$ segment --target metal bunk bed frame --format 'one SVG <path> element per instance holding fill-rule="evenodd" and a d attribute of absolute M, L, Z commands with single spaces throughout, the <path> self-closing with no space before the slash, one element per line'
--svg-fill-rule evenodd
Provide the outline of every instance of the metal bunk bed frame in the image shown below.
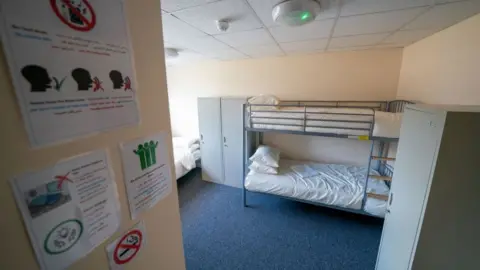
<path fill-rule="evenodd" d="M 370 178 L 376 178 L 380 180 L 384 180 L 389 187 L 393 173 L 393 167 L 388 163 L 396 159 L 388 157 L 388 152 L 391 142 L 397 142 L 400 138 L 377 137 L 373 136 L 373 132 L 375 124 L 375 111 L 398 112 L 403 112 L 405 105 L 413 102 L 402 100 L 394 100 L 392 101 L 285 101 L 280 105 L 269 105 L 243 104 L 243 125 L 244 129 L 243 144 L 243 171 L 242 194 L 243 206 L 247 208 L 246 196 L 248 191 L 245 187 L 245 179 L 248 172 L 248 158 L 257 146 L 263 143 L 263 134 L 268 132 L 275 133 L 306 135 L 325 137 L 344 138 L 362 140 L 367 140 L 371 142 L 364 192 L 361 208 L 359 210 L 310 201 L 273 194 L 269 194 L 287 199 L 301 202 L 369 216 L 378 217 L 363 210 L 368 196 L 372 197 L 387 200 L 386 196 L 372 194 L 367 192 L 368 182 Z M 295 126 L 303 128 L 299 130 L 265 129 L 254 128 L 254 124 L 263 124 L 260 122 L 253 123 L 253 118 L 267 118 L 279 120 L 303 120 L 303 125 L 285 124 L 273 123 L 269 122 L 264 124 L 284 126 Z M 273 108 L 302 107 L 303 111 L 294 112 L 290 111 L 287 113 L 298 113 L 303 115 L 303 118 L 281 117 L 274 117 L 252 116 L 252 112 L 279 112 L 276 110 L 261 110 L 251 111 L 254 107 L 267 108 Z M 370 117 L 371 121 L 339 120 L 317 119 L 309 119 L 307 114 L 337 115 Z M 370 109 L 372 114 L 337 113 L 323 112 L 310 112 L 306 110 L 309 108 L 335 108 L 358 109 Z M 358 128 L 334 126 L 313 126 L 307 124 L 308 120 L 327 122 L 336 122 L 369 124 L 369 128 Z M 354 135 L 323 132 L 313 132 L 305 130 L 309 127 L 328 129 L 360 131 L 368 131 L 368 136 L 364 135 Z M 376 169 L 381 175 L 377 176 L 370 175 L 373 160 L 377 161 Z M 378 154 L 374 156 L 375 148 L 375 142 L 379 142 Z M 250 149 L 247 148 L 247 140 L 251 140 L 252 137 L 255 143 L 249 142 Z M 262 193 L 264 192 L 249 191 L 249 192 Z"/>

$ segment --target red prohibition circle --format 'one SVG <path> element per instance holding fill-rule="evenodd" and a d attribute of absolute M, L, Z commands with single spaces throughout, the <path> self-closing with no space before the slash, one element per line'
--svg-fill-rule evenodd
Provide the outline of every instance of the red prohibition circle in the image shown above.
<path fill-rule="evenodd" d="M 89 31 L 94 28 L 94 27 L 96 23 L 96 15 L 90 3 L 86 0 L 82 0 L 92 15 L 92 18 L 90 22 L 79 12 L 78 12 L 68 0 L 59 0 L 62 2 L 74 12 L 86 25 L 87 26 L 82 27 L 74 24 L 65 19 L 60 12 L 57 5 L 57 0 L 50 0 L 50 3 L 53 10 L 57 17 L 65 24 L 71 28 L 75 30 L 85 32 Z"/>
<path fill-rule="evenodd" d="M 142 241 L 142 232 L 139 230 L 132 230 L 121 238 L 121 239 L 116 246 L 114 250 L 113 257 L 115 263 L 119 264 L 119 265 L 127 263 L 135 257 L 141 247 Z M 121 248 L 125 248 L 125 245 L 126 247 L 135 249 L 134 253 L 130 256 L 127 258 L 123 260 L 119 258 L 117 254 L 119 249 Z M 122 242 L 130 235 L 131 235 L 134 234 L 138 235 L 139 239 L 139 243 L 136 245 L 123 244 Z"/>

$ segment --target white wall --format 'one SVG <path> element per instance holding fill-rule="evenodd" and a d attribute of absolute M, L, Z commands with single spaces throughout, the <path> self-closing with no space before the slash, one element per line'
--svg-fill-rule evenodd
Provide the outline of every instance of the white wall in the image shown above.
<path fill-rule="evenodd" d="M 468 19 L 405 48 L 404 50 L 397 97 L 403 99 L 417 100 L 425 103 L 444 104 L 480 105 L 480 78 L 479 74 L 480 66 L 480 14 Z"/>
<path fill-rule="evenodd" d="M 170 103 L 170 110 L 174 135 L 187 136 L 198 135 L 197 97 L 214 96 L 252 96 L 260 94 L 272 94 L 284 100 L 390 100 L 395 99 L 402 54 L 402 49 L 386 49 L 350 52 L 340 52 L 261 59 L 221 62 L 210 62 L 187 66 L 169 67 L 167 71 L 167 79 Z M 315 160 L 327 162 L 338 162 L 358 164 L 366 164 L 368 157 L 369 143 L 349 140 L 339 143 L 337 139 L 303 137 L 288 135 L 274 136 L 266 135 L 266 141 L 279 146 L 291 158 Z"/>

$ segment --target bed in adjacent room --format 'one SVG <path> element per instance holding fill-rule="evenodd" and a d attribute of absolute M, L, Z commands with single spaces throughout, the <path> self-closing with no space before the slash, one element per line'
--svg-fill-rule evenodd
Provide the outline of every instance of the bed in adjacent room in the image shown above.
<path fill-rule="evenodd" d="M 174 162 L 175 168 L 175 174 L 177 180 L 186 174 L 193 169 L 197 167 L 197 163 L 200 159 L 200 144 L 198 139 L 191 139 L 183 137 L 173 137 Z"/>

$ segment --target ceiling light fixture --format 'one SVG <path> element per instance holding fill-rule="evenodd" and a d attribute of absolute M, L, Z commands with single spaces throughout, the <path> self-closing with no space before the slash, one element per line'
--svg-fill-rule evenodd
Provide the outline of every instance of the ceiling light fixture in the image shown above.
<path fill-rule="evenodd" d="M 177 49 L 173 48 L 165 48 L 165 54 L 167 59 L 172 59 L 178 57 L 179 54 Z"/>
<path fill-rule="evenodd" d="M 281 2 L 274 6 L 272 12 L 273 20 L 278 23 L 289 26 L 300 26 L 310 22 L 314 20 L 316 16 L 320 11 L 321 6 L 319 2 L 314 0 L 287 0 Z"/>

